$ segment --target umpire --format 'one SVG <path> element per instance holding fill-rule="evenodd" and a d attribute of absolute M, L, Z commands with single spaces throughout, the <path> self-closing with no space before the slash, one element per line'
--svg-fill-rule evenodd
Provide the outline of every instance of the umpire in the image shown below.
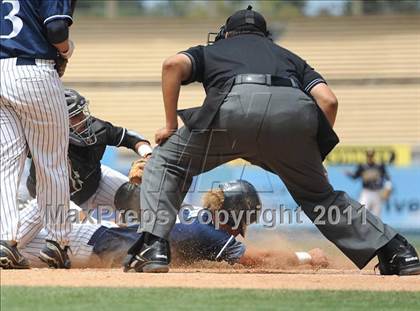
<path fill-rule="evenodd" d="M 168 236 L 175 222 L 177 212 L 194 176 L 212 169 L 226 162 L 239 158 L 243 158 L 276 174 L 282 179 L 292 196 L 312 221 L 318 217 L 317 228 L 361 269 L 377 254 L 379 258 L 379 269 L 382 274 L 420 274 L 420 264 L 415 250 L 404 238 L 341 191 L 335 191 L 325 176 L 322 161 L 339 140 L 332 129 L 337 111 L 337 99 L 322 77 L 300 57 L 272 42 L 269 37 L 264 17 L 249 7 L 233 14 L 222 28 L 214 44 L 206 46 L 196 46 L 169 58 L 163 63 L 162 86 L 167 125 L 157 132 L 155 139 L 160 146 L 156 148 L 145 169 L 141 194 L 141 206 L 143 210 L 141 231 L 146 232 L 132 247 L 124 263 L 126 271 L 132 269 L 138 272 L 167 272 L 170 260 Z M 181 84 L 188 84 L 196 81 L 202 83 L 207 95 L 202 107 L 178 111 L 185 125 L 178 130 L 177 117 L 177 104 Z M 332 223 L 327 219 L 328 209 L 334 205 L 340 208 L 340 221 Z M 316 208 L 318 204 L 326 208 L 324 218 Z M 344 212 L 349 206 L 351 213 Z"/>

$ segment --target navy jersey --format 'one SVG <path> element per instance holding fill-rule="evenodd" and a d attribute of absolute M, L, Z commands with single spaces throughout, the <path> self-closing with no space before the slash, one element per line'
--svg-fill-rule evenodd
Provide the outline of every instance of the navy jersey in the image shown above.
<path fill-rule="evenodd" d="M 176 223 L 170 234 L 170 238 L 171 248 L 178 258 L 181 258 L 187 262 L 193 262 L 201 260 L 208 260 L 212 261 L 219 260 L 223 260 L 232 264 L 238 262 L 245 252 L 246 248 L 244 244 L 238 241 L 225 231 L 216 229 L 212 224 L 201 224 L 196 217 L 191 217 L 192 223 L 188 224 Z M 128 227 L 108 228 L 102 226 L 93 234 L 88 244 L 93 246 L 93 251 L 102 258 L 114 259 L 111 260 L 119 266 L 122 260 L 126 255 L 128 250 L 135 242 L 139 238 L 138 229 L 138 225 L 133 225 Z M 220 257 L 216 258 L 220 252 Z"/>
<path fill-rule="evenodd" d="M 362 164 L 358 166 L 356 170 L 351 176 L 354 179 L 362 178 L 363 187 L 364 189 L 373 190 L 381 190 L 384 186 L 385 182 L 391 180 L 387 172 L 386 168 L 384 164 L 377 164 Z"/>
<path fill-rule="evenodd" d="M 67 21 L 70 26 L 72 23 L 71 10 L 71 0 L 0 0 L 0 59 L 17 57 L 32 58 L 55 60 L 57 56 L 57 50 L 48 40 L 45 26 L 50 22 L 57 19 L 63 19 Z"/>
<path fill-rule="evenodd" d="M 231 235 L 225 231 L 215 229 L 214 224 L 201 224 L 197 218 L 194 218 L 191 224 L 176 223 L 170 234 L 170 242 L 178 256 L 182 257 L 186 261 L 192 262 L 200 260 L 208 260 L 212 261 L 219 260 L 223 260 L 230 263 L 237 263 L 244 254 L 246 249 L 244 244 L 238 241 L 234 238 L 230 239 Z M 220 253 L 219 258 L 215 257 Z M 220 252 L 225 247 L 221 254 Z"/>

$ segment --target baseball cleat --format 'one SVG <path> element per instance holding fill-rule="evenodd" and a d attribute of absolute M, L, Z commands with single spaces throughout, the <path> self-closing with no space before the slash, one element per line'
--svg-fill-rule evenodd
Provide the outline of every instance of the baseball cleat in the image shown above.
<path fill-rule="evenodd" d="M 393 240 L 399 242 L 393 253 L 385 254 L 378 254 L 379 262 L 378 267 L 381 275 L 398 275 L 402 276 L 415 275 L 420 275 L 420 263 L 418 255 L 414 248 L 405 238 L 398 234 Z"/>
<path fill-rule="evenodd" d="M 129 252 L 123 262 L 124 273 L 133 270 L 136 272 L 155 273 L 166 273 L 169 271 L 170 253 L 169 244 L 166 240 L 162 239 L 157 239 L 148 244 L 144 243 L 143 242 L 139 252 L 133 252 L 133 247 Z M 135 247 L 137 243 L 134 246 Z"/>
<path fill-rule="evenodd" d="M 29 263 L 23 255 L 18 251 L 16 242 L 6 241 L 2 240 L 0 243 L 0 268 L 5 269 L 30 269 Z"/>
<path fill-rule="evenodd" d="M 63 248 L 56 242 L 51 240 L 46 240 L 46 244 L 40 252 L 39 259 L 47 264 L 50 268 L 61 269 L 71 269 L 71 263 L 67 252 L 71 249 L 68 245 Z"/>

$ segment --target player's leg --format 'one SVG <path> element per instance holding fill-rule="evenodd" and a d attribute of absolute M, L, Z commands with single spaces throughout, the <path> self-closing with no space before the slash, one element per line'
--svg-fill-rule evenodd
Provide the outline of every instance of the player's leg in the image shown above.
<path fill-rule="evenodd" d="M 141 203 L 141 224 L 139 231 L 144 232 L 128 251 L 128 255 L 123 263 L 125 272 L 133 269 L 138 272 L 167 272 L 170 260 L 169 235 L 172 228 L 175 223 L 178 211 L 185 196 L 191 184 L 193 176 L 209 170 L 221 164 L 238 157 L 235 152 L 223 153 L 222 151 L 231 150 L 232 142 L 227 143 L 226 132 L 217 133 L 205 132 L 191 132 L 184 126 L 174 134 L 162 145 L 155 149 L 145 168 L 141 189 L 140 199 Z"/>
<path fill-rule="evenodd" d="M 54 67 L 54 62 L 46 60 L 36 60 L 36 65 L 32 66 L 28 65 L 17 66 L 13 69 L 17 77 L 15 81 L 15 93 L 25 99 L 16 103 L 15 109 L 21 118 L 28 146 L 31 153 L 36 170 L 37 178 L 37 198 L 41 216 L 47 233 L 47 242 L 40 255 L 51 267 L 62 268 L 70 268 L 67 252 L 68 234 L 72 228 L 68 218 L 69 194 L 69 186 L 67 158 L 68 136 L 68 117 L 63 86 Z"/>
<path fill-rule="evenodd" d="M 24 248 L 29 242 L 33 240 L 42 229 L 43 228 L 43 224 L 39 208 L 38 207 L 36 198 L 26 203 L 24 208 L 19 212 L 20 220 L 20 225 L 18 233 L 19 244 L 19 248 Z"/>
<path fill-rule="evenodd" d="M 102 170 L 101 179 L 97 191 L 83 204 L 82 209 L 95 209 L 99 206 L 103 206 L 115 209 L 114 200 L 115 194 L 122 184 L 128 182 L 128 177 L 117 171 L 105 165 L 101 165 L 101 172 Z"/>
<path fill-rule="evenodd" d="M 359 199 L 360 204 L 361 204 L 367 208 L 369 209 L 368 204 L 369 202 L 368 193 L 367 189 L 362 189 L 360 194 Z"/>
<path fill-rule="evenodd" d="M 36 199 L 34 199 L 25 204 L 25 207 L 21 210 L 19 212 L 21 223 L 18 234 L 20 242 L 19 245 L 19 249 L 24 256 L 29 260 L 31 267 L 45 267 L 45 265 L 39 258 L 39 253 L 45 245 L 45 240 L 47 236 L 46 231 L 41 229 L 43 226 L 41 217 L 40 212 L 38 208 Z"/>
<path fill-rule="evenodd" d="M 383 200 L 381 196 L 381 192 L 379 190 L 375 192 L 374 205 L 372 212 L 372 213 L 378 217 L 381 217 L 382 210 Z"/>
<path fill-rule="evenodd" d="M 183 126 L 161 146 L 155 148 L 153 153 L 145 168 L 140 196 L 141 200 L 142 218 L 140 230 L 151 233 L 161 238 L 168 239 L 170 231 L 176 220 L 177 213 L 186 194 L 190 187 L 193 177 L 239 157 L 247 155 L 237 150 L 232 149 L 232 141 L 225 130 L 220 130 L 197 132 L 192 132 Z"/>
<path fill-rule="evenodd" d="M 19 220 L 17 201 L 17 190 L 27 153 L 25 136 L 19 118 L 11 106 L 1 99 L 0 108 L 0 172 L 1 176 L 0 181 L 1 197 L 0 195 L 1 215 L 1 240 L 17 240 L 17 235 Z"/>
<path fill-rule="evenodd" d="M 131 226 L 127 227 L 119 227 L 107 228 L 103 227 L 90 239 L 89 244 L 93 246 L 93 252 L 100 260 L 103 266 L 108 267 L 120 267 L 129 249 L 137 240 L 139 236 L 137 226 Z"/>
<path fill-rule="evenodd" d="M 22 205 L 33 199 L 26 185 L 26 181 L 27 181 L 29 174 L 29 170 L 31 161 L 28 157 L 25 162 L 24 168 L 22 172 L 18 189 L 18 201 L 19 205 L 23 207 Z"/>
<path fill-rule="evenodd" d="M 19 217 L 17 199 L 17 191 L 21 173 L 23 168 L 25 159 L 27 154 L 26 149 L 26 142 L 20 120 L 16 113 L 3 96 L 0 99 L 0 215 L 1 240 L 0 251 L 0 267 L 5 268 L 29 268 L 28 261 L 17 251 L 19 221 Z"/>
<path fill-rule="evenodd" d="M 76 224 L 72 226 L 72 230 L 69 236 L 69 246 L 71 250 L 70 254 L 70 258 L 72 263 L 72 267 L 77 268 L 88 268 L 103 267 L 102 261 L 93 251 L 93 244 L 91 240 L 95 234 L 102 226 L 98 224 L 82 223 L 84 224 Z"/>
<path fill-rule="evenodd" d="M 382 204 L 381 200 L 380 191 L 376 190 L 367 190 L 365 203 L 361 202 L 359 203 L 364 204 L 365 204 L 366 208 L 373 214 L 378 217 L 380 217 L 381 211 L 381 204 Z"/>
<path fill-rule="evenodd" d="M 63 247 L 67 242 L 67 236 L 71 229 L 71 226 L 67 219 L 69 202 L 69 186 L 67 154 L 69 137 L 68 116 L 64 95 L 63 86 L 51 63 L 37 61 L 37 66 L 23 66 L 17 67 L 23 78 L 17 81 L 19 90 L 27 95 L 27 101 L 21 103 L 19 107 L 26 137 L 36 170 L 37 190 L 36 188 L 38 206 L 47 234 L 47 240 L 57 241 Z"/>
<path fill-rule="evenodd" d="M 267 165 L 281 177 L 289 191 L 295 200 L 323 234 L 347 255 L 359 268 L 363 268 L 378 252 L 383 247 L 396 238 L 397 232 L 366 210 L 362 205 L 349 197 L 345 192 L 335 191 L 329 183 L 325 175 L 316 139 L 318 123 L 316 108 L 310 99 L 300 95 L 294 103 L 283 99 L 281 95 L 273 91 L 273 100 L 283 104 L 279 105 L 271 105 L 268 114 L 272 118 L 276 118 L 276 125 L 263 126 L 261 132 L 261 140 Z M 274 146 L 267 144 L 276 140 L 279 146 Z"/>
<path fill-rule="evenodd" d="M 176 219 L 177 212 L 191 184 L 193 177 L 210 170 L 222 164 L 235 159 L 252 157 L 259 152 L 257 142 L 258 130 L 263 120 L 264 113 L 270 97 L 266 93 L 266 87 L 258 85 L 241 85 L 233 87 L 214 119 L 211 130 L 190 130 L 186 127 L 182 127 L 163 144 L 155 149 L 145 169 L 141 191 L 141 207 L 146 221 L 141 221 L 141 230 L 152 233 L 157 236 L 167 239 L 170 231 Z M 253 110 L 257 110 L 255 114 L 248 113 Z M 152 221 L 147 221 L 149 216 Z"/>
<path fill-rule="evenodd" d="M 101 259 L 93 251 L 93 243 L 89 242 L 101 226 L 100 225 L 86 224 L 77 224 L 72 227 L 72 231 L 69 235 L 69 246 L 71 250 L 69 256 L 73 267 L 78 268 L 96 268 L 104 266 Z M 47 265 L 42 261 L 40 260 L 39 255 L 40 251 L 45 247 L 45 239 L 47 238 L 47 234 L 46 230 L 41 230 L 22 248 L 19 249 L 29 261 L 32 267 L 44 267 Z"/>
<path fill-rule="evenodd" d="M 231 160 L 241 157 L 250 157 L 256 153 L 257 149 L 255 143 L 248 148 L 249 152 L 242 148 L 244 142 L 248 140 L 255 141 L 257 124 L 261 120 L 248 116 L 247 111 L 242 105 L 242 97 L 233 92 L 226 100 L 221 108 L 221 112 L 216 116 L 211 130 L 190 131 L 187 127 L 183 127 L 176 132 L 163 144 L 155 149 L 145 168 L 141 190 L 141 207 L 142 211 L 140 231 L 147 233 L 143 235 L 144 241 L 140 240 L 133 245 L 124 263 L 125 270 L 133 269 L 140 272 L 168 272 L 166 255 L 170 251 L 161 239 L 168 240 L 170 231 L 175 223 L 178 210 L 190 186 L 194 176 L 203 173 Z M 147 248 L 151 249 L 146 258 L 135 255 L 144 252 Z M 244 119 L 249 126 L 244 128 Z M 239 86 L 245 90 L 248 86 Z M 244 100 L 251 97 L 244 96 Z"/>
<path fill-rule="evenodd" d="M 42 227 L 42 222 L 39 210 L 37 206 L 37 202 L 35 199 L 25 204 L 25 208 L 20 211 L 20 216 L 22 223 L 19 232 L 21 239 L 19 245 L 19 249 L 30 262 L 31 266 L 36 267 L 44 267 L 45 263 L 39 258 L 40 251 L 42 251 L 45 246 L 45 241 L 47 238 L 47 232 L 45 229 L 41 230 L 34 230 L 22 231 L 22 228 L 29 228 Z M 72 230 L 69 235 L 69 242 L 68 244 L 71 250 L 69 256 L 72 262 L 72 266 L 75 267 L 87 268 L 91 264 L 97 263 L 96 256 L 92 253 L 93 246 L 89 242 L 94 233 L 99 229 L 100 225 L 88 224 L 76 224 L 72 226 Z M 76 210 L 77 206 L 71 202 L 71 209 Z"/>

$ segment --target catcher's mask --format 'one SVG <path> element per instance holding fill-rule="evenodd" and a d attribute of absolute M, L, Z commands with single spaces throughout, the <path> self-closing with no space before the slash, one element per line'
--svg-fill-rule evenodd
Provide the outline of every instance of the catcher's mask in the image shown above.
<path fill-rule="evenodd" d="M 212 32 L 208 33 L 207 43 L 212 44 L 217 41 L 225 38 L 227 32 L 238 31 L 254 33 L 260 33 L 265 36 L 269 36 L 269 32 L 267 31 L 266 20 L 260 13 L 253 10 L 251 4 L 244 10 L 240 10 L 236 12 L 227 19 L 225 24 L 221 26 L 218 33 Z"/>
<path fill-rule="evenodd" d="M 256 222 L 261 208 L 261 201 L 257 191 L 252 184 L 244 180 L 237 180 L 225 183 L 219 185 L 219 189 L 208 192 L 203 199 L 204 207 L 214 212 L 222 209 L 228 211 L 229 217 L 226 224 L 232 228 L 236 226 L 235 219 L 241 219 L 238 229 L 240 234 L 244 237 L 247 226 L 248 225 Z M 231 216 L 235 213 L 235 217 Z"/>
<path fill-rule="evenodd" d="M 93 129 L 92 124 L 92 119 L 88 107 L 90 101 L 87 100 L 76 91 L 72 89 L 65 89 L 65 97 L 67 105 L 69 118 L 70 128 L 70 141 L 76 145 L 87 146 L 95 144 L 97 142 L 97 138 Z"/>

